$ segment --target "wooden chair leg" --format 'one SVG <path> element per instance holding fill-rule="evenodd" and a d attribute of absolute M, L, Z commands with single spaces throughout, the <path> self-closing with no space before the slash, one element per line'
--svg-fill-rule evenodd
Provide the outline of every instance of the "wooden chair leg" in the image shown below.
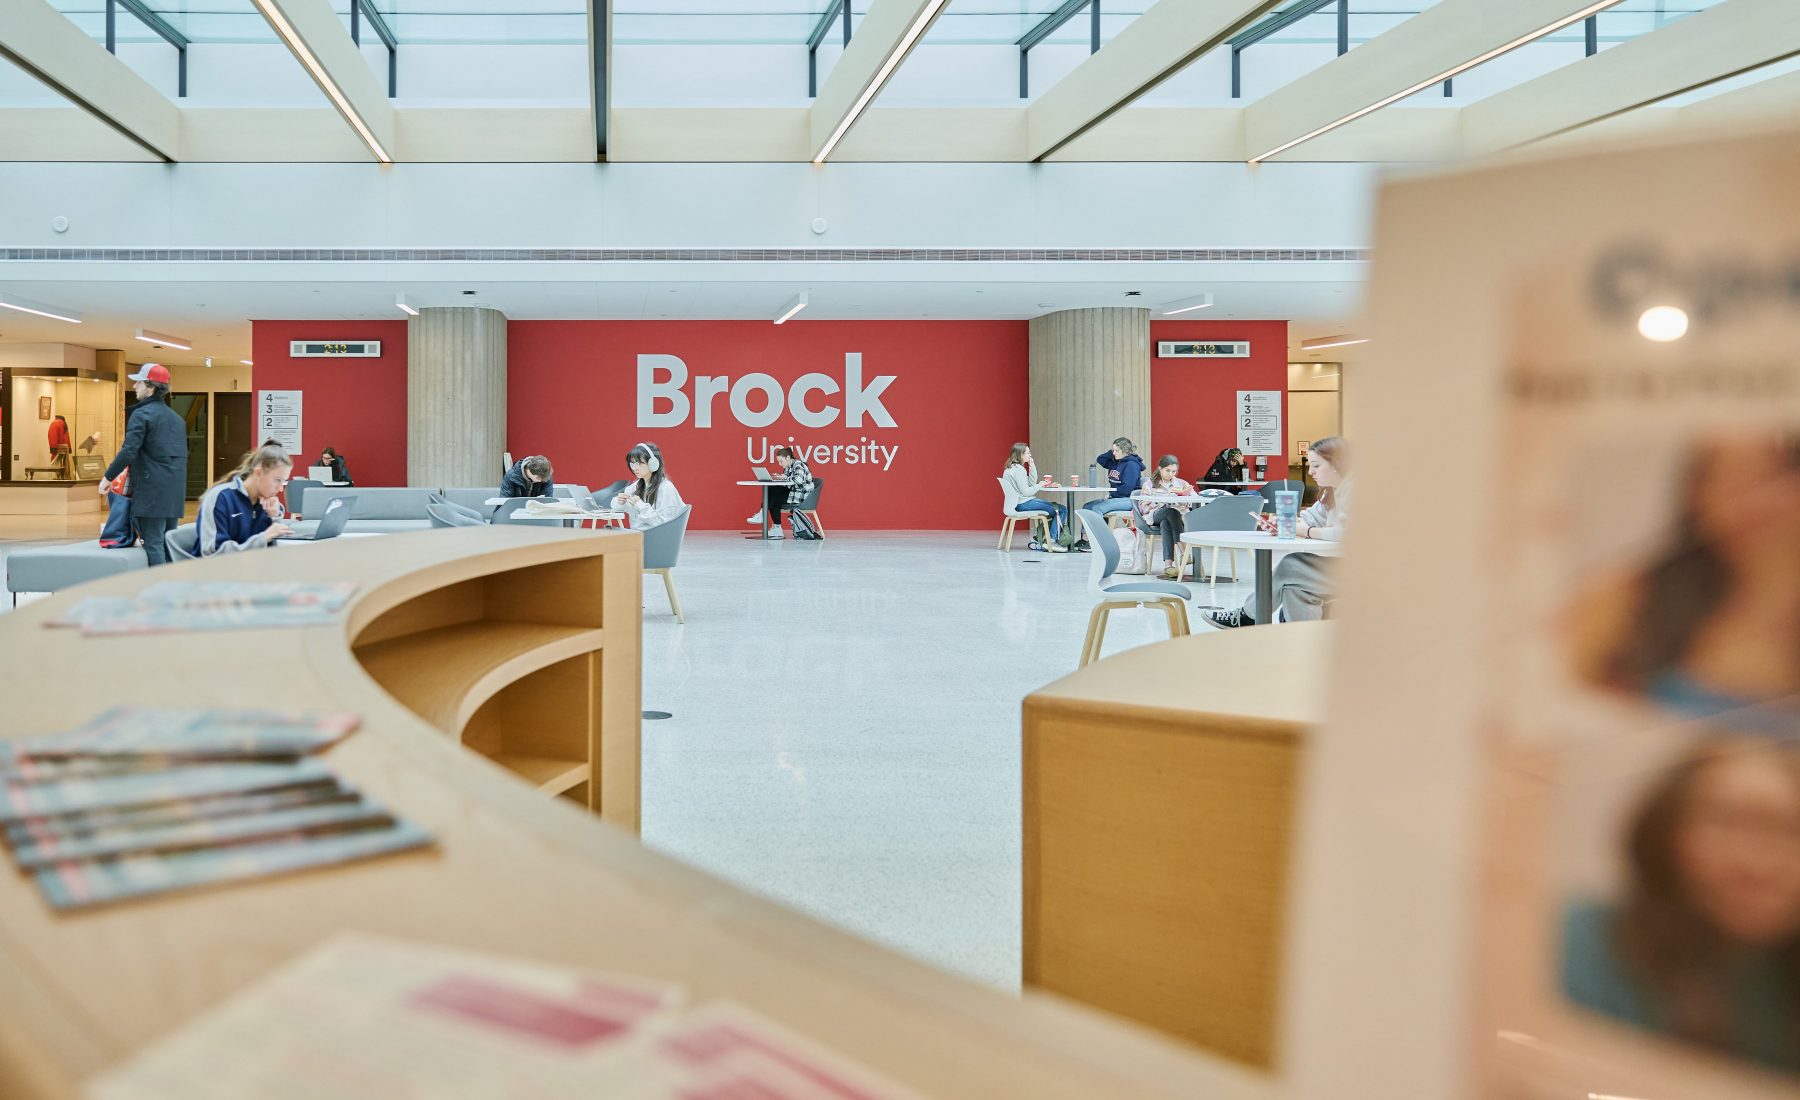
<path fill-rule="evenodd" d="M 1185 604 L 1177 600 L 1169 600 L 1166 605 L 1171 624 L 1171 637 L 1185 636 L 1190 633 L 1190 625 Z"/>
<path fill-rule="evenodd" d="M 1231 575 L 1233 582 L 1237 582 L 1239 578 L 1238 569 L 1238 565 L 1237 550 L 1234 548 L 1229 551 L 1230 557 L 1230 565 Z"/>
<path fill-rule="evenodd" d="M 684 623 L 684 618 L 672 579 L 672 571 L 668 569 L 653 570 L 661 575 L 673 614 L 679 624 Z"/>
<path fill-rule="evenodd" d="M 997 550 L 1002 551 L 1007 550 L 1008 536 L 1013 525 L 1013 520 L 1009 517 L 1003 517 L 1002 524 L 997 542 Z"/>
<path fill-rule="evenodd" d="M 1100 602 L 1092 610 L 1079 664 L 1081 668 L 1095 660 L 1098 649 L 1097 638 L 1103 630 L 1102 625 L 1103 614 L 1109 605 Z"/>
<path fill-rule="evenodd" d="M 810 510 L 806 514 L 818 535 L 823 536 L 823 527 L 819 520 L 817 510 Z"/>

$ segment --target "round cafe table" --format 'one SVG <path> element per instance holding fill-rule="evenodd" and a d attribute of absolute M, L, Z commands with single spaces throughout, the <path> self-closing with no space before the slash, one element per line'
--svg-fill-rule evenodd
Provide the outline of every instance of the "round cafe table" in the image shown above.
<path fill-rule="evenodd" d="M 1182 533 L 1181 543 L 1192 546 L 1214 546 L 1233 549 L 1247 549 L 1254 552 L 1255 566 L 1256 621 L 1259 625 L 1273 623 L 1272 567 L 1274 554 L 1299 552 L 1334 558 L 1342 556 L 1342 543 L 1333 541 L 1295 538 L 1284 539 L 1259 531 L 1195 531 Z"/>
<path fill-rule="evenodd" d="M 760 517 L 762 521 L 762 528 L 759 536 L 746 536 L 746 538 L 765 540 L 770 539 L 769 492 L 770 488 L 780 486 L 784 487 L 789 483 L 784 479 L 765 481 L 756 479 L 735 482 L 737 486 L 752 487 L 762 487 Z"/>
<path fill-rule="evenodd" d="M 1081 529 L 1076 516 L 1075 496 L 1078 494 L 1111 493 L 1111 487 L 1107 485 L 1078 486 L 1074 485 L 1067 486 L 1056 483 L 1044 484 L 1040 482 L 1035 488 L 1039 492 L 1060 492 L 1064 494 L 1067 514 L 1062 541 L 1063 545 L 1073 547 L 1082 540 Z"/>

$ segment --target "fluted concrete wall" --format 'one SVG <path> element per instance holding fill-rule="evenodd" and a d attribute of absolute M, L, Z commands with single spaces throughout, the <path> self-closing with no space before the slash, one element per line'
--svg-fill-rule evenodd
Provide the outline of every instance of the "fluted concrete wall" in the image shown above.
<path fill-rule="evenodd" d="M 1079 470 L 1085 480 L 1088 465 L 1120 435 L 1134 440 L 1141 455 L 1150 455 L 1150 310 L 1131 308 L 1096 308 L 1055 312 L 1032 320 L 1029 327 L 1030 442 L 1041 474 L 1053 474 L 1060 483 Z"/>
<path fill-rule="evenodd" d="M 501 456 L 506 446 L 507 317 L 499 311 L 483 308 L 426 308 L 408 321 L 408 485 L 464 488 L 499 484 Z"/>

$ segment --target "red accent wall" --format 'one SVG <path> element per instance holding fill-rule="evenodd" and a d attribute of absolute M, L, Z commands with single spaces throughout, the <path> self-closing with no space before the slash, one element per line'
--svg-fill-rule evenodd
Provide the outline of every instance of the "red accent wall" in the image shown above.
<path fill-rule="evenodd" d="M 623 456 L 639 440 L 662 447 L 670 476 L 693 508 L 692 528 L 737 530 L 760 503 L 757 490 L 732 484 L 751 476 L 751 465 L 776 466 L 764 449 L 793 439 L 799 447 L 839 449 L 807 460 L 814 475 L 825 479 L 820 515 L 827 529 L 985 529 L 998 522 L 999 493 L 993 481 L 1012 443 L 1026 437 L 1028 329 L 1021 321 L 798 321 L 778 327 L 765 321 L 512 321 L 508 327 L 508 449 L 517 457 L 540 452 L 552 460 L 557 482 L 580 482 L 595 489 L 629 475 Z M 835 406 L 840 412 L 826 427 L 805 428 L 788 409 L 767 428 L 744 427 L 731 415 L 728 393 L 713 399 L 710 428 L 696 427 L 697 409 L 678 427 L 638 427 L 638 355 L 676 356 L 690 374 L 683 393 L 693 402 L 696 376 L 727 376 L 734 382 L 753 372 L 772 376 L 786 393 L 803 374 L 818 373 L 844 385 L 846 353 L 861 353 L 865 389 L 879 376 L 895 376 L 879 397 L 896 426 L 845 426 L 845 393 L 811 393 L 809 407 Z M 870 464 L 870 446 L 893 449 Z M 758 394 L 747 401 L 754 411 L 765 404 Z"/>
<path fill-rule="evenodd" d="M 1152 443 L 1157 454 L 1144 456 L 1149 464 L 1162 454 L 1173 453 L 1182 461 L 1182 476 L 1191 481 L 1201 477 L 1220 450 L 1237 444 L 1236 399 L 1238 390 L 1273 390 L 1281 392 L 1283 456 L 1269 460 L 1268 478 L 1286 477 L 1288 323 L 1284 321 L 1199 321 L 1175 320 L 1151 322 Z M 1163 359 L 1154 357 L 1157 340 L 1250 341 L 1251 353 L 1248 359 Z"/>
<path fill-rule="evenodd" d="M 252 321 L 252 377 L 257 390 L 302 390 L 302 443 L 306 455 L 296 457 L 296 473 L 301 476 L 326 445 L 340 448 L 350 465 L 350 474 L 360 485 L 395 486 L 407 484 L 407 324 L 401 321 Z M 381 340 L 383 355 L 374 359 L 292 359 L 288 354 L 290 340 L 325 338 Z"/>

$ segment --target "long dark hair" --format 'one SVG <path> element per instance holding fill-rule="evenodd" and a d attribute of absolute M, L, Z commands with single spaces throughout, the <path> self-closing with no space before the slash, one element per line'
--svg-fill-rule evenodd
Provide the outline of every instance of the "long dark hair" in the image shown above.
<path fill-rule="evenodd" d="M 1703 447 L 1691 456 L 1683 479 L 1679 514 L 1671 540 L 1643 574 L 1632 625 L 1601 667 L 1601 680 L 1616 688 L 1640 691 L 1684 659 L 1697 634 L 1713 612 L 1730 596 L 1737 580 L 1699 521 L 1701 495 L 1712 490 L 1707 481 L 1711 452 Z M 1784 458 L 1791 469 L 1800 470 L 1800 438 L 1783 442 Z"/>
<path fill-rule="evenodd" d="M 655 504 L 657 491 L 666 479 L 666 470 L 663 464 L 660 448 L 654 444 L 640 443 L 633 446 L 628 452 L 626 459 L 627 463 L 637 462 L 647 464 L 654 458 L 657 468 L 646 478 L 639 478 L 635 484 L 636 495 L 646 504 Z"/>
<path fill-rule="evenodd" d="M 1171 466 L 1179 466 L 1179 458 L 1173 454 L 1165 454 L 1159 458 L 1149 479 L 1148 488 L 1154 491 L 1163 486 L 1162 471 Z"/>
<path fill-rule="evenodd" d="M 1621 962 L 1654 1004 L 1670 1032 L 1686 1040 L 1729 1052 L 1733 1050 L 1733 1006 L 1725 974 L 1735 948 L 1696 905 L 1676 859 L 1677 833 L 1686 824 L 1694 786 L 1704 771 L 1734 753 L 1770 753 L 1800 791 L 1800 756 L 1792 743 L 1730 741 L 1720 738 L 1703 743 L 1673 767 L 1639 805 L 1626 833 L 1629 890 L 1611 926 Z M 1771 949 L 1780 987 L 1800 991 L 1800 929 L 1794 929 Z M 1791 1040 L 1800 1046 L 1799 1028 Z"/>

